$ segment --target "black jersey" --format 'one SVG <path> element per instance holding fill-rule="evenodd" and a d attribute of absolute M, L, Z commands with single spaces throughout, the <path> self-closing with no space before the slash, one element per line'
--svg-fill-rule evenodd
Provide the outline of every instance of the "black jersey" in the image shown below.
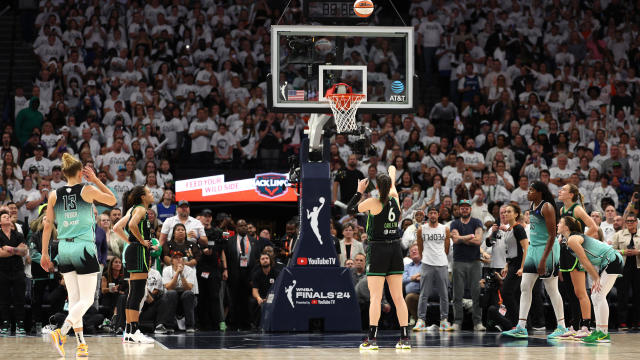
<path fill-rule="evenodd" d="M 148 216 L 147 212 L 145 210 L 145 216 L 143 217 L 138 225 L 138 228 L 142 236 L 143 240 L 151 240 L 151 225 Z M 137 205 L 129 212 L 129 218 L 126 228 L 129 233 L 129 243 L 139 243 L 138 239 L 129 231 L 129 224 L 131 220 L 132 214 L 136 207 L 144 207 L 141 205 Z"/>
<path fill-rule="evenodd" d="M 401 213 L 401 211 L 397 201 L 394 198 L 390 197 L 380 213 L 375 215 L 369 213 L 367 221 L 367 233 L 369 241 L 387 241 L 398 240 L 400 237 L 399 228 L 399 224 Z"/>
<path fill-rule="evenodd" d="M 582 219 L 578 218 L 575 214 L 575 209 L 578 205 L 578 203 L 574 203 L 569 209 L 565 209 L 564 205 L 560 210 L 560 214 L 562 218 L 564 216 L 568 216 L 572 217 L 580 223 L 581 228 L 581 232 L 584 232 L 586 226 Z"/>

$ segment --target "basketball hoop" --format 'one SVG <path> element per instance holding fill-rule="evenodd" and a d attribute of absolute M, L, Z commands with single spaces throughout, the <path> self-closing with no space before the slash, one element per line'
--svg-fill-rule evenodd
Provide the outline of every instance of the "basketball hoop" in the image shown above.
<path fill-rule="evenodd" d="M 364 94 L 355 94 L 351 92 L 351 87 L 346 84 L 341 83 L 335 85 L 327 91 L 326 97 L 333 113 L 338 134 L 339 133 L 353 132 L 358 129 L 355 118 L 356 113 L 359 106 L 366 97 Z M 337 87 L 344 88 L 349 92 L 339 93 L 335 93 Z"/>

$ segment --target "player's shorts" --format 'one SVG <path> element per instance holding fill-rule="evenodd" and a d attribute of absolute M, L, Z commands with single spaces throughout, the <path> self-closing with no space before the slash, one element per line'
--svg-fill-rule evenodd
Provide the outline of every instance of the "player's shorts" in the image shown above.
<path fill-rule="evenodd" d="M 60 239 L 58 246 L 58 254 L 55 259 L 60 273 L 62 274 L 75 271 L 79 275 L 98 273 L 100 270 L 97 255 L 97 250 L 94 238 L 93 233 L 89 233 L 75 238 L 65 239 Z"/>
<path fill-rule="evenodd" d="M 381 241 L 371 241 L 367 249 L 367 276 L 383 276 L 400 274 L 404 273 L 403 251 L 402 250 L 400 241 L 387 242 Z"/>
<path fill-rule="evenodd" d="M 133 242 L 128 245 L 124 251 L 124 256 L 125 270 L 131 273 L 148 273 L 151 261 L 150 257 L 150 253 L 149 249 L 148 249 L 138 242 Z"/>
<path fill-rule="evenodd" d="M 545 246 L 528 246 L 523 273 L 531 273 L 538 274 L 538 266 L 544 252 Z M 554 242 L 552 249 L 547 258 L 546 263 L 545 275 L 540 278 L 545 278 L 558 276 L 559 268 L 560 246 L 558 242 Z"/>
<path fill-rule="evenodd" d="M 599 270 L 599 275 L 603 275 L 601 274 L 606 271 L 609 274 L 617 274 L 621 276 L 622 276 L 624 267 L 624 262 L 623 264 L 622 256 L 616 250 L 615 255 L 615 259 L 606 265 L 601 267 L 600 272 Z"/>
<path fill-rule="evenodd" d="M 561 272 L 570 272 L 575 270 L 579 271 L 586 272 L 586 271 L 580 263 L 578 258 L 565 246 L 561 244 L 559 266 Z"/>

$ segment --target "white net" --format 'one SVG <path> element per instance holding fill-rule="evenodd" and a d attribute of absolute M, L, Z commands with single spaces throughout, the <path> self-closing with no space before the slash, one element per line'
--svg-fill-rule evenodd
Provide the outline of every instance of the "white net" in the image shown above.
<path fill-rule="evenodd" d="M 365 98 L 365 94 L 356 94 L 348 93 L 346 94 L 331 94 L 327 96 L 331 109 L 333 113 L 338 133 L 342 133 L 356 131 L 358 127 L 357 126 L 355 117 L 358 107 Z"/>

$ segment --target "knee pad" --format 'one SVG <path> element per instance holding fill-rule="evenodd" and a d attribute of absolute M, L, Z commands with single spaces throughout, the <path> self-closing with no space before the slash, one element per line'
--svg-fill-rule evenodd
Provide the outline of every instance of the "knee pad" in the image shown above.
<path fill-rule="evenodd" d="M 140 311 L 140 306 L 144 296 L 146 288 L 146 279 L 140 279 L 138 280 L 130 280 L 130 286 L 129 295 L 127 299 L 126 309 L 131 310 Z"/>
<path fill-rule="evenodd" d="M 601 304 L 603 300 L 604 301 L 606 302 L 606 295 L 603 295 L 602 292 L 598 292 L 596 293 L 592 293 L 591 295 L 591 299 L 594 307 Z"/>

